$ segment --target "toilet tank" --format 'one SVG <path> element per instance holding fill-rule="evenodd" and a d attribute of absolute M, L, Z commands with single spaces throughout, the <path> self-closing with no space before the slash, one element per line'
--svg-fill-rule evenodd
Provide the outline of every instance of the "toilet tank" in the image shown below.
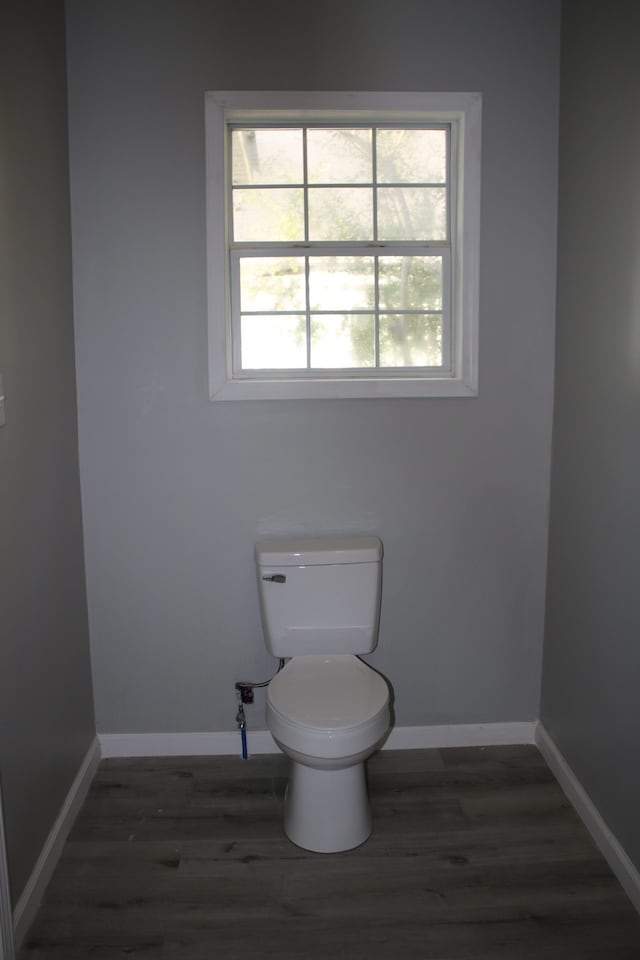
<path fill-rule="evenodd" d="M 351 537 L 290 540 L 263 540 L 256 544 L 255 551 L 261 614 L 266 647 L 273 656 L 281 658 L 311 654 L 369 653 L 377 646 L 381 585 L 382 543 L 377 537 Z"/>

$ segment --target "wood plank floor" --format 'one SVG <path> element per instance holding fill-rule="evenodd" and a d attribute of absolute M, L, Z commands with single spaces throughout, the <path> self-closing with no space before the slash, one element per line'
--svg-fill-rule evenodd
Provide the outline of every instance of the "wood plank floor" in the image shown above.
<path fill-rule="evenodd" d="M 346 958 L 357 960 L 640 960 L 640 920 L 535 748 L 530 747 L 379 752 L 367 765 L 375 830 L 366 844 L 351 852 L 329 855 L 310 854 L 290 844 L 282 832 L 282 801 L 286 780 L 286 760 L 280 755 L 251 758 L 184 758 L 103 761 L 71 834 L 43 904 L 21 952 L 19 960 L 114 960 L 122 957 L 149 960 L 233 960 Z"/>

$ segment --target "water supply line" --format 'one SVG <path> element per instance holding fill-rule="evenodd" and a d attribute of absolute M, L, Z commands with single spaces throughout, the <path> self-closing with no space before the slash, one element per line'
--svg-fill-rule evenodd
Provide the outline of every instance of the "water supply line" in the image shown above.
<path fill-rule="evenodd" d="M 247 751 L 246 719 L 242 701 L 241 700 L 236 717 L 236 721 L 240 730 L 241 736 L 241 745 L 242 759 L 246 760 L 248 756 Z"/>
<path fill-rule="evenodd" d="M 241 734 L 241 745 L 242 759 L 246 760 L 248 757 L 247 744 L 247 726 L 244 706 L 254 702 L 254 688 L 258 688 L 267 687 L 273 678 L 273 676 L 267 680 L 258 682 L 252 681 L 239 681 L 235 683 L 235 687 L 238 700 L 238 709 L 235 720 Z M 285 666 L 285 658 L 280 658 L 277 673 Z"/>

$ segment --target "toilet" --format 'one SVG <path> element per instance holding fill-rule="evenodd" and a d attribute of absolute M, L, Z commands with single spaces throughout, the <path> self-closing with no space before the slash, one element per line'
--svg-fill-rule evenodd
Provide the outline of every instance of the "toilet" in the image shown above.
<path fill-rule="evenodd" d="M 384 742 L 390 727 L 389 688 L 384 678 L 358 658 L 377 646 L 381 590 L 382 544 L 376 536 L 289 540 L 263 540 L 256 544 L 255 553 L 261 614 L 266 647 L 273 656 L 288 661 L 270 682 L 267 693 L 266 723 L 276 743 L 291 761 L 284 808 L 284 829 L 291 842 L 310 851 L 329 853 L 351 849 L 365 842 L 371 831 L 371 817 L 365 775 L 365 760 Z"/>

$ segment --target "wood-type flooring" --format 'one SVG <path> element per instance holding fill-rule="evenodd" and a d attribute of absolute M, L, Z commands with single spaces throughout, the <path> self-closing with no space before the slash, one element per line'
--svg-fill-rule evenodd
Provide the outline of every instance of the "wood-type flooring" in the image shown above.
<path fill-rule="evenodd" d="M 282 802 L 286 781 L 286 759 L 280 756 L 106 760 L 102 762 L 67 843 L 40 910 L 20 953 L 20 960 L 223 960 L 336 960 L 640 960 L 640 920 L 534 746 L 382 752 L 369 760 L 368 773 L 374 824 L 372 837 L 357 850 L 333 855 L 310 854 L 289 843 L 282 831 Z"/>

